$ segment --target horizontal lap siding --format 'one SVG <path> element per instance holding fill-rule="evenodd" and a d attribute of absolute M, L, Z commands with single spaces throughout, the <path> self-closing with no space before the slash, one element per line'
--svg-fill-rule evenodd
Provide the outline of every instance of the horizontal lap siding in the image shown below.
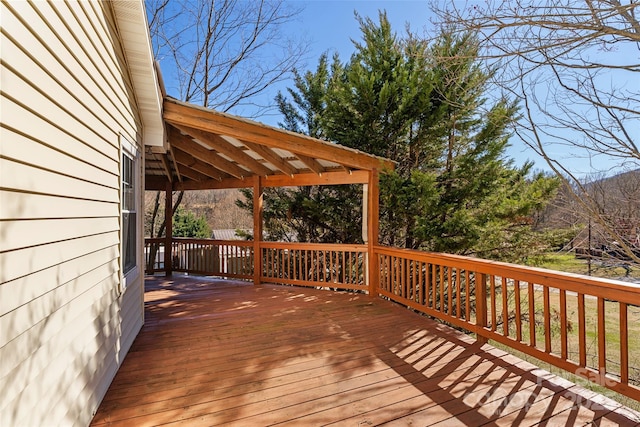
<path fill-rule="evenodd" d="M 142 281 L 140 277 L 121 293 L 120 278 L 120 135 L 135 143 L 141 128 L 133 94 L 109 5 L 96 2 L 10 2 L 0 4 L 2 20 L 2 64 L 0 150 L 0 425 L 87 425 L 142 324 Z"/>

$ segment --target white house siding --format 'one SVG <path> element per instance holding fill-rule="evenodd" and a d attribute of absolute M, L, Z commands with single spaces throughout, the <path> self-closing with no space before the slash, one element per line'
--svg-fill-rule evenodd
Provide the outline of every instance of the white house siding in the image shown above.
<path fill-rule="evenodd" d="M 2 32 L 1 46 L 0 149 L 0 426 L 59 425 L 84 425 L 88 424 L 143 322 L 142 273 L 123 290 L 120 269 L 120 137 L 136 144 L 141 140 L 141 124 L 110 4 L 95 2 L 50 2 L 2 1 L 0 13 Z M 141 206 L 138 210 L 139 226 L 144 215 Z"/>

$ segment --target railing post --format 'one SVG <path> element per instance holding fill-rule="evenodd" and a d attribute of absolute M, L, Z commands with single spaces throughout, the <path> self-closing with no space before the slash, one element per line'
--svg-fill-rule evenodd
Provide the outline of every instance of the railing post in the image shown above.
<path fill-rule="evenodd" d="M 487 302 L 486 304 L 487 295 L 486 291 L 487 275 L 483 273 L 475 273 L 476 312 L 476 331 L 477 341 L 481 344 L 487 343 L 488 339 L 485 337 L 480 335 L 480 331 L 487 326 Z"/>

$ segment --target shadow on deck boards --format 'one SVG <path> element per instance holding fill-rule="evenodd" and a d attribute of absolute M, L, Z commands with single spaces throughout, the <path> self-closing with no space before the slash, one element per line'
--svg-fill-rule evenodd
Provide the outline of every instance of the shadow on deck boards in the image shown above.
<path fill-rule="evenodd" d="M 145 298 L 145 324 L 98 411 L 92 425 L 254 425 L 290 424 L 295 425 L 473 425 L 639 425 L 640 415 L 604 397 L 555 376 L 489 345 L 479 346 L 473 338 L 388 301 L 359 294 L 275 285 L 254 286 L 250 283 L 197 277 L 177 276 L 170 278 L 147 278 Z"/>

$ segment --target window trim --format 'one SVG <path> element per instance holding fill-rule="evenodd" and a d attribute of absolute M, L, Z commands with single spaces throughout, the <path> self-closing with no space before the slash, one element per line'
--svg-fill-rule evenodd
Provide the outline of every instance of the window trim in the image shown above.
<path fill-rule="evenodd" d="M 123 294 L 127 286 L 140 278 L 141 264 L 140 258 L 141 254 L 139 238 L 141 203 L 141 190 L 140 186 L 142 181 L 141 170 L 140 151 L 137 146 L 128 140 L 124 135 L 120 134 L 120 150 L 119 154 L 120 188 L 119 218 L 120 224 L 120 253 L 119 259 L 121 280 L 120 281 L 120 292 Z M 124 170 L 123 156 L 126 156 L 133 161 L 132 173 L 133 177 L 133 202 L 135 209 L 135 228 L 136 240 L 134 244 L 134 252 L 135 265 L 127 272 L 124 271 L 125 263 L 125 256 L 124 249 L 125 235 L 123 214 L 128 211 L 124 209 Z"/>

